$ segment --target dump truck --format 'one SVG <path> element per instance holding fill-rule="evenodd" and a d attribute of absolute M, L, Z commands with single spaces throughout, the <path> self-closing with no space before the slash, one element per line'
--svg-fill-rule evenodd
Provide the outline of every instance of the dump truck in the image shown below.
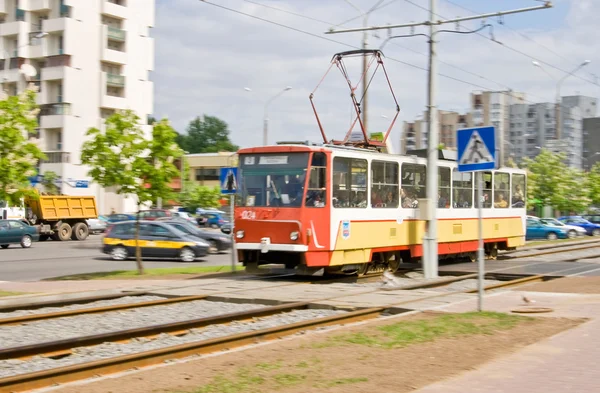
<path fill-rule="evenodd" d="M 94 196 L 39 195 L 36 198 L 30 197 L 25 198 L 25 204 L 27 208 L 27 219 L 31 225 L 37 226 L 40 234 L 40 241 L 44 241 L 50 239 L 64 241 L 71 239 L 74 240 L 85 240 L 89 234 L 89 229 L 86 220 L 98 217 L 98 213 L 95 198 Z"/>

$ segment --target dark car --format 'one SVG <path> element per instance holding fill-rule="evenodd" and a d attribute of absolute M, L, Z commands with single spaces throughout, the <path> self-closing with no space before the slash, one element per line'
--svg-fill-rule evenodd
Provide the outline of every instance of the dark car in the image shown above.
<path fill-rule="evenodd" d="M 187 234 L 204 240 L 209 243 L 209 253 L 215 253 L 226 250 L 231 249 L 231 239 L 223 234 L 218 232 L 212 232 L 203 230 L 184 220 L 161 220 L 160 222 L 166 223 Z"/>
<path fill-rule="evenodd" d="M 109 215 L 105 216 L 107 223 L 114 223 L 126 221 L 135 220 L 135 215 L 114 213 L 116 214 L 114 214 Z"/>
<path fill-rule="evenodd" d="M 588 235 L 595 236 L 600 236 L 600 225 L 591 222 L 579 216 L 565 216 L 563 217 L 559 217 L 558 220 L 568 225 L 572 225 L 581 227 L 585 229 Z"/>
<path fill-rule="evenodd" d="M 231 234 L 233 227 L 232 223 L 226 223 L 221 226 L 221 232 L 225 234 Z"/>
<path fill-rule="evenodd" d="M 31 226 L 21 220 L 0 220 L 0 247 L 4 249 L 8 248 L 10 244 L 20 244 L 22 248 L 27 248 L 31 247 L 33 241 L 39 241 L 39 235 L 37 227 Z"/>
<path fill-rule="evenodd" d="M 210 245 L 203 240 L 185 233 L 163 222 L 140 220 L 140 246 L 143 258 L 177 258 L 185 262 L 191 262 L 200 257 L 206 256 Z M 124 260 L 135 255 L 136 221 L 127 221 L 116 223 L 108 228 L 103 240 L 103 252 L 110 255 L 115 260 Z"/>
<path fill-rule="evenodd" d="M 592 214 L 594 215 L 584 215 L 581 217 L 595 224 L 600 224 L 600 215 L 596 214 Z"/>
<path fill-rule="evenodd" d="M 140 219 L 143 220 L 155 220 L 161 218 L 169 217 L 173 217 L 173 215 L 171 211 L 163 209 L 152 209 L 148 210 L 143 210 L 138 213 Z"/>

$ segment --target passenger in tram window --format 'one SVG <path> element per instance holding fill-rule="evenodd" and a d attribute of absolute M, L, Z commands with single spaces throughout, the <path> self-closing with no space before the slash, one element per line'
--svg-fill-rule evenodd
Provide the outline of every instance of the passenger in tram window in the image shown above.
<path fill-rule="evenodd" d="M 505 200 L 504 195 L 504 194 L 500 192 L 500 193 L 497 194 L 497 202 L 494 203 L 494 207 L 499 208 L 507 208 L 508 206 L 508 202 Z"/>
<path fill-rule="evenodd" d="M 484 192 L 482 196 L 482 198 L 480 202 L 483 204 L 483 208 L 490 208 L 491 206 L 491 202 L 489 196 L 490 195 L 486 192 Z"/>
<path fill-rule="evenodd" d="M 387 194 L 384 207 L 393 208 L 398 207 L 398 202 L 395 195 L 394 195 L 393 191 L 389 191 Z"/>
<path fill-rule="evenodd" d="M 439 190 L 438 192 L 438 208 L 446 208 L 447 206 L 447 199 Z"/>
<path fill-rule="evenodd" d="M 372 206 L 375 207 L 382 207 L 380 206 L 383 202 L 383 201 L 380 195 L 380 192 L 373 189 L 372 191 L 371 198 Z"/>
<path fill-rule="evenodd" d="M 523 202 L 523 193 L 520 186 L 518 185 L 516 185 L 514 190 L 513 193 L 513 204 L 520 202 Z"/>
<path fill-rule="evenodd" d="M 314 207 L 324 207 L 325 205 L 324 201 L 325 193 L 324 191 L 314 190 L 310 190 L 312 191 L 308 191 L 305 203 L 305 206 Z M 335 207 L 339 207 L 335 205 L 337 200 L 334 196 L 334 200 L 333 202 Z"/>
<path fill-rule="evenodd" d="M 361 208 L 363 207 L 367 207 L 367 202 L 366 193 L 363 191 L 358 191 L 356 194 L 356 196 L 354 202 L 354 206 L 357 207 Z"/>

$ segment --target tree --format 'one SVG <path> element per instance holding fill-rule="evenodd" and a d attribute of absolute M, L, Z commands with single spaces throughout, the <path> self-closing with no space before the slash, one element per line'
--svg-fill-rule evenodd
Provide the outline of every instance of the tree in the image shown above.
<path fill-rule="evenodd" d="M 525 163 L 529 172 L 528 177 L 529 186 L 528 191 L 531 198 L 539 200 L 542 205 L 550 206 L 561 211 L 569 212 L 571 211 L 578 212 L 583 210 L 589 203 L 587 182 L 583 172 L 569 167 L 564 163 L 565 157 L 563 153 L 556 154 L 544 149 L 543 149 L 535 159 L 526 159 Z"/>
<path fill-rule="evenodd" d="M 178 134 L 177 138 L 177 142 L 182 149 L 190 153 L 204 153 L 225 151 L 234 152 L 240 149 L 229 140 L 229 131 L 227 123 L 215 117 L 203 115 L 203 118 L 197 117 L 189 123 L 187 130 L 187 134 Z"/>
<path fill-rule="evenodd" d="M 42 178 L 41 184 L 44 188 L 46 192 L 47 193 L 51 195 L 55 195 L 59 194 L 59 189 L 57 185 L 56 184 L 57 179 L 58 181 L 58 176 L 55 172 L 51 171 L 45 171 Z"/>
<path fill-rule="evenodd" d="M 176 133 L 169 125 L 167 119 L 153 124 L 152 140 L 144 139 L 144 133 L 140 126 L 140 118 L 131 110 L 126 111 L 115 113 L 106 120 L 106 128 L 104 132 L 95 128 L 88 129 L 87 135 L 90 139 L 83 144 L 81 158 L 83 164 L 91 167 L 89 174 L 95 182 L 106 188 L 114 187 L 117 194 L 135 196 L 137 200 L 138 212 L 143 204 L 155 201 L 159 197 L 167 199 L 170 192 L 168 185 L 177 172 L 172 162 L 180 152 L 177 147 L 174 151 Z M 136 221 L 136 262 L 139 274 L 144 274 L 139 243 L 139 214 Z"/>
<path fill-rule="evenodd" d="M 18 96 L 12 96 L 0 101 L 0 201 L 7 201 L 14 205 L 20 205 L 22 197 L 27 195 L 35 198 L 36 192 L 30 187 L 29 178 L 36 175 L 36 167 L 40 159 L 46 158 L 31 138 L 38 126 L 37 119 L 38 109 L 35 102 L 36 92 L 32 89 L 28 89 Z"/>
<path fill-rule="evenodd" d="M 184 201 L 181 202 L 185 207 L 193 212 L 195 212 L 197 208 L 220 208 L 221 191 L 219 187 L 210 187 L 198 185 L 188 191 Z"/>

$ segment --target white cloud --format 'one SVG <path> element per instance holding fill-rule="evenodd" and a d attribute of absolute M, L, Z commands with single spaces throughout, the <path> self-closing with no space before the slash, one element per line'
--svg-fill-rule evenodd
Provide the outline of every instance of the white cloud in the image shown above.
<path fill-rule="evenodd" d="M 271 104 L 269 112 L 271 141 L 306 139 L 319 141 L 321 137 L 308 97 L 325 72 L 334 53 L 351 48 L 221 9 L 196 0 L 159 1 L 157 5 L 157 22 L 153 34 L 156 39 L 155 112 L 157 116 L 168 115 L 175 127 L 182 132 L 192 117 L 204 114 L 215 115 L 229 123 L 234 142 L 244 147 L 262 143 L 262 123 L 264 103 L 287 85 L 294 87 Z M 594 50 L 600 37 L 595 26 L 600 9 L 600 2 L 589 0 L 566 0 L 569 10 L 559 27 L 548 26 L 538 29 L 517 30 L 563 56 L 559 57 L 533 42 L 493 21 L 495 38 L 504 44 L 490 42 L 488 31 L 481 31 L 482 36 L 450 34 L 439 34 L 439 60 L 452 65 L 439 63 L 440 73 L 492 89 L 503 89 L 506 85 L 517 91 L 525 91 L 530 101 L 553 100 L 556 85 L 545 73 L 531 65 L 531 58 L 515 53 L 509 47 L 568 71 L 587 58 L 593 62 L 578 74 L 590 80 L 590 74 L 600 63 L 600 55 Z M 427 68 L 426 37 L 392 40 L 385 47 L 386 67 L 402 111 L 392 135 L 396 146 L 403 120 L 411 120 L 426 108 L 426 72 L 394 61 L 398 60 Z M 342 138 L 347 131 L 350 119 L 350 103 L 347 87 L 338 70 L 334 69 L 316 93 L 317 110 L 326 124 L 329 138 Z M 218 4 L 354 46 L 360 46 L 361 34 L 324 35 L 327 25 L 238 0 L 211 0 Z M 357 13 L 343 1 L 291 0 L 274 1 L 256 0 L 264 4 L 335 23 L 354 17 Z M 440 109 L 467 110 L 470 92 L 479 88 L 438 76 L 437 102 Z M 372 87 L 369 102 L 371 131 L 383 131 L 393 115 L 393 103 L 382 83 Z M 370 16 L 369 25 L 425 20 L 428 13 L 404 1 L 398 1 Z M 579 93 L 596 96 L 599 88 L 572 76 L 562 87 L 563 95 Z M 439 14 L 447 16 L 465 15 L 465 11 L 440 0 Z M 364 10 L 372 5 L 375 0 L 355 0 Z M 379 46 L 383 41 L 370 35 L 371 48 Z M 545 68 L 557 78 L 565 75 L 549 67 Z M 451 66 L 463 68 L 490 80 L 466 73 Z M 349 23 L 348 27 L 361 26 L 359 19 Z M 473 22 L 462 28 L 476 28 L 480 22 Z M 540 17 L 557 10 L 539 11 Z M 512 21 L 509 15 L 504 21 L 509 27 Z M 386 31 L 380 31 L 378 36 L 386 37 Z M 409 32 L 394 30 L 394 35 Z M 252 87 L 252 92 L 245 91 L 244 87 Z"/>

